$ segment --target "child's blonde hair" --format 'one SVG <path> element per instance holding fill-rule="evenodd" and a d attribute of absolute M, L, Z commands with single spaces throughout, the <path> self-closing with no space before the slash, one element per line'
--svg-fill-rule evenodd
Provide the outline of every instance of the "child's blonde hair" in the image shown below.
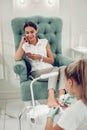
<path fill-rule="evenodd" d="M 65 76 L 68 78 L 66 79 L 70 78 L 73 78 L 77 83 L 79 85 L 82 87 L 81 97 L 83 102 L 87 105 L 87 59 L 82 59 L 78 61 L 70 64 L 65 68 Z"/>

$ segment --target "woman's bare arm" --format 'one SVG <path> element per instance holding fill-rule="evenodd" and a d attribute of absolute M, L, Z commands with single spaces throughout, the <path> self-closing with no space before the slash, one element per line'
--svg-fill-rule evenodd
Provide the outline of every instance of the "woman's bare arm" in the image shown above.
<path fill-rule="evenodd" d="M 47 55 L 47 57 L 43 57 L 43 61 L 48 63 L 53 64 L 54 63 L 54 59 L 51 48 L 50 47 L 49 42 L 46 47 Z"/>
<path fill-rule="evenodd" d="M 23 36 L 22 39 L 20 43 L 19 47 L 15 54 L 14 59 L 17 60 L 21 60 L 24 53 L 24 49 L 23 51 L 22 46 L 25 41 Z"/>
<path fill-rule="evenodd" d="M 55 125 L 53 128 L 53 122 L 51 118 L 48 118 L 46 124 L 45 130 L 65 130 L 60 127 L 61 126 Z"/>

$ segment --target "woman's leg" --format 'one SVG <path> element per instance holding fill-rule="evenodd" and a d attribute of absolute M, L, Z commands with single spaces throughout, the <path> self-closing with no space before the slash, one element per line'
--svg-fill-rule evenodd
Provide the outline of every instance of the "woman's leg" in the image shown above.
<path fill-rule="evenodd" d="M 59 67 L 59 75 L 58 84 L 59 88 L 58 91 L 59 89 L 58 94 L 58 101 L 60 105 L 64 105 L 62 104 L 61 104 L 60 100 L 60 96 L 65 94 L 66 93 L 64 79 L 64 70 L 66 66 L 63 66 Z"/>
<path fill-rule="evenodd" d="M 41 80 L 39 81 L 48 81 L 48 105 L 49 107 L 53 107 L 58 106 L 58 103 L 57 103 L 54 95 L 55 91 L 58 78 L 58 76 L 54 76 L 47 79 Z M 50 68 L 37 71 L 32 72 L 31 74 L 34 78 L 38 77 L 43 74 L 47 74 L 53 72 L 58 72 L 59 70 L 59 68 L 57 67 L 54 67 Z"/>
<path fill-rule="evenodd" d="M 58 72 L 58 75 L 51 77 L 48 79 L 48 106 L 50 107 L 54 107 L 58 106 L 58 104 L 55 98 L 55 92 L 58 78 L 59 72 L 59 68 L 58 67 L 54 67 L 49 71 L 52 72 Z"/>

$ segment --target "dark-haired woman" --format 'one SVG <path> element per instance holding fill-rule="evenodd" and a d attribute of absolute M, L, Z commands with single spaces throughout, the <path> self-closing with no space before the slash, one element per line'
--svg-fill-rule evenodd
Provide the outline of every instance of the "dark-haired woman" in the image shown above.
<path fill-rule="evenodd" d="M 65 94 L 65 88 L 63 78 L 63 71 L 65 67 L 64 66 L 59 68 L 57 67 L 53 67 L 54 59 L 50 46 L 47 39 L 39 39 L 37 36 L 38 29 L 37 28 L 36 24 L 32 22 L 28 22 L 27 24 L 26 22 L 24 26 L 25 36 L 22 37 L 19 47 L 15 54 L 15 60 L 21 60 L 23 55 L 25 54 L 28 58 L 32 68 L 31 70 L 31 74 L 34 78 L 38 77 L 42 74 L 51 73 L 49 72 L 54 72 L 58 71 L 59 73 L 59 75 L 58 76 L 50 77 L 48 80 L 48 106 L 50 107 L 54 107 L 58 106 L 59 102 L 58 101 L 59 101 L 59 97 L 63 94 Z M 57 102 L 54 96 L 57 80 L 59 80 L 59 84 L 58 99 Z"/>

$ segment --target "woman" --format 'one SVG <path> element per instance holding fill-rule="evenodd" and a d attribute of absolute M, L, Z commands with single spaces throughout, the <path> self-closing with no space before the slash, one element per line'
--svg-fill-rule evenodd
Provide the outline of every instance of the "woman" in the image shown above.
<path fill-rule="evenodd" d="M 59 90 L 58 94 L 59 98 L 62 94 L 66 93 L 65 92 L 64 88 L 65 90 L 63 79 L 62 73 L 63 74 L 64 67 L 59 68 L 57 67 L 53 67 L 54 59 L 50 46 L 47 39 L 39 39 L 37 36 L 38 30 L 36 25 L 32 22 L 28 22 L 27 24 L 26 22 L 24 26 L 25 36 L 22 37 L 19 47 L 15 54 L 15 60 L 21 60 L 23 55 L 25 54 L 29 60 L 30 63 L 32 68 L 31 70 L 31 74 L 34 78 L 38 77 L 42 74 L 44 74 L 57 71 L 59 72 L 59 76 L 55 76 L 48 79 L 48 105 L 49 107 L 53 107 L 58 106 L 58 102 L 56 100 L 54 96 L 55 88 L 56 88 L 57 78 L 60 82 L 59 81 L 60 86 L 59 84 Z"/>
<path fill-rule="evenodd" d="M 77 102 L 71 106 L 67 108 L 66 109 L 60 118 L 55 126 L 53 128 L 53 120 L 57 111 L 60 108 L 52 109 L 54 110 L 50 113 L 49 113 L 47 121 L 45 130 L 86 130 L 87 128 L 87 59 L 80 59 L 82 60 L 77 61 L 79 62 L 73 63 L 69 65 L 65 68 L 64 78 L 67 91 L 72 95 L 76 95 L 77 99 Z"/>

